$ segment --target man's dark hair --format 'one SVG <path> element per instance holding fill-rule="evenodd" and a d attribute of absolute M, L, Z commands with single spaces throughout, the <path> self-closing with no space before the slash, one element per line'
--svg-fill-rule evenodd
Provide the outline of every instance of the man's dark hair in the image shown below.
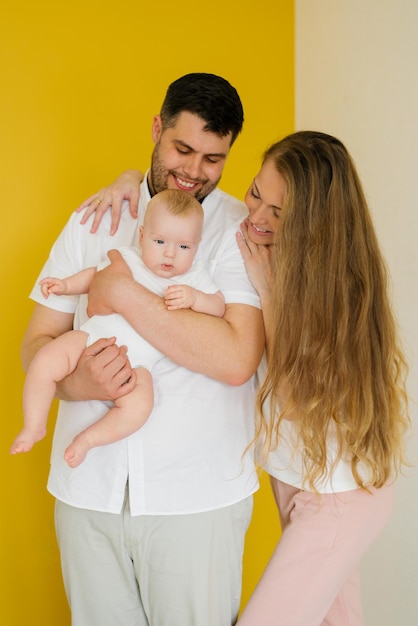
<path fill-rule="evenodd" d="M 240 132 L 244 121 L 242 104 L 236 89 L 225 79 L 216 75 L 207 73 L 191 73 L 179 78 L 169 86 L 160 113 L 163 125 L 165 128 L 174 126 L 180 113 L 187 111 L 198 116 L 206 122 L 203 130 L 215 133 L 223 138 L 232 132 L 231 146 Z"/>

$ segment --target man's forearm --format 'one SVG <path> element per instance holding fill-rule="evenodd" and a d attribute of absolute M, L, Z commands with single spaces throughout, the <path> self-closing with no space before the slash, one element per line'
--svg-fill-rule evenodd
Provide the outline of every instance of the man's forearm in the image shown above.
<path fill-rule="evenodd" d="M 140 335 L 155 347 L 178 364 L 226 383 L 234 385 L 242 384 L 253 375 L 261 358 L 264 346 L 264 332 L 261 311 L 251 306 L 240 304 L 227 304 L 224 318 L 219 318 L 186 310 L 168 311 L 162 299 L 129 278 L 113 283 L 110 297 L 113 309 L 125 317 Z"/>

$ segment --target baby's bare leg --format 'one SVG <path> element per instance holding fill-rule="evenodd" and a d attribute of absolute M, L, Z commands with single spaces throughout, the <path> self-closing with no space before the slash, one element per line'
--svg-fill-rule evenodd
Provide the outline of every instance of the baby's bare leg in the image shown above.
<path fill-rule="evenodd" d="M 87 453 L 91 448 L 108 444 L 125 438 L 140 428 L 148 418 L 153 408 L 154 399 L 152 378 L 150 372 L 146 369 L 141 367 L 133 370 L 133 374 L 136 378 L 136 385 L 131 392 L 115 400 L 114 407 L 109 410 L 103 417 L 80 433 L 75 437 L 64 453 L 64 458 L 70 467 L 76 467 L 83 461 Z"/>
<path fill-rule="evenodd" d="M 61 380 L 75 369 L 79 359 L 86 346 L 87 334 L 82 331 L 69 331 L 42 347 L 33 358 L 28 370 L 25 382 L 23 395 L 24 427 L 13 442 L 10 451 L 13 454 L 29 451 L 37 441 L 41 440 L 45 436 L 48 415 L 52 401 L 55 395 L 57 382 Z"/>

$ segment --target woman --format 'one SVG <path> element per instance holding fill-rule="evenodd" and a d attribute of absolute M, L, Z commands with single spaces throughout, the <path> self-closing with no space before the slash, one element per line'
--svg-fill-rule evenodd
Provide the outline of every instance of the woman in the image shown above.
<path fill-rule="evenodd" d="M 290 135 L 265 152 L 263 164 L 246 195 L 249 216 L 237 238 L 250 279 L 260 295 L 267 338 L 267 360 L 257 404 L 257 425 L 255 443 L 259 462 L 270 475 L 283 533 L 261 580 L 238 621 L 238 626 L 359 626 L 363 623 L 358 574 L 359 562 L 390 516 L 393 504 L 393 482 L 403 462 L 403 436 L 409 424 L 405 386 L 406 364 L 399 348 L 387 291 L 388 279 L 361 184 L 349 154 L 339 139 L 318 132 L 306 131 Z M 137 193 L 138 173 L 132 172 L 86 201 L 81 208 L 97 198 L 130 198 Z"/>
<path fill-rule="evenodd" d="M 359 560 L 388 520 L 393 504 L 393 481 L 403 461 L 402 439 L 409 422 L 404 381 L 407 367 L 397 343 L 395 325 L 388 298 L 386 272 L 362 188 L 352 160 L 340 141 L 322 133 L 306 131 L 288 136 L 267 150 L 262 166 L 245 198 L 250 214 L 238 241 L 249 275 L 261 298 L 267 338 L 267 371 L 259 392 L 256 443 L 259 461 L 269 474 L 281 518 L 282 537 L 255 591 L 237 624 L 241 626 L 316 626 L 322 624 L 337 626 L 355 626 L 363 624 L 358 578 Z"/>

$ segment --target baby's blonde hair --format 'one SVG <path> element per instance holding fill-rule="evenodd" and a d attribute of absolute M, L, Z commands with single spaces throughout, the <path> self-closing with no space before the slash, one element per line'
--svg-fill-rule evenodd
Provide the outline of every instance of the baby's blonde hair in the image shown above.
<path fill-rule="evenodd" d="M 163 203 L 168 212 L 175 216 L 186 217 L 195 213 L 200 216 L 203 222 L 204 213 L 201 205 L 197 199 L 192 195 L 184 191 L 172 189 L 165 189 L 156 194 L 149 202 L 147 208 L 147 212 L 159 203 Z"/>

